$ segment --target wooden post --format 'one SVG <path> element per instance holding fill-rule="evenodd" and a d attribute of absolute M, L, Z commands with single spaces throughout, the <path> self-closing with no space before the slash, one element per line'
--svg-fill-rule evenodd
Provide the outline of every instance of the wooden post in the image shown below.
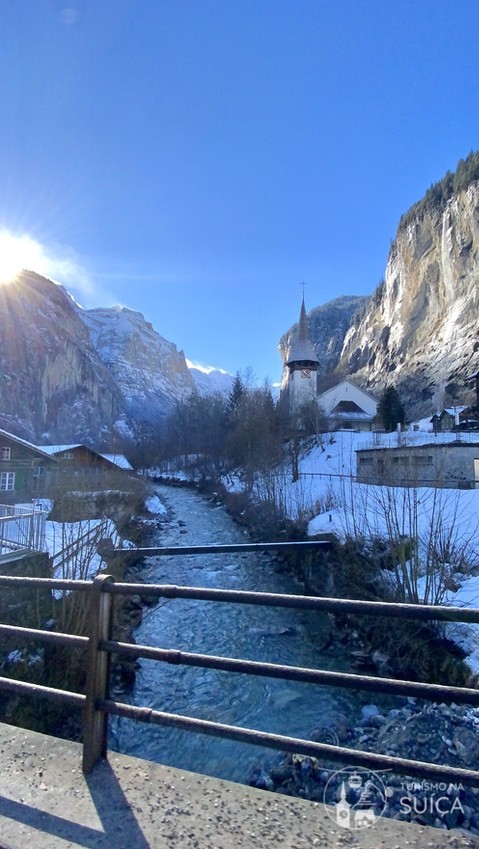
<path fill-rule="evenodd" d="M 106 590 L 105 585 L 115 583 L 112 575 L 99 575 L 94 579 L 90 593 L 90 608 L 89 641 L 87 663 L 86 698 L 83 715 L 83 773 L 89 773 L 100 758 L 106 757 L 107 748 L 108 717 L 105 712 L 97 709 L 97 700 L 108 698 L 110 663 L 110 653 L 98 649 L 101 640 L 111 639 L 112 607 L 112 594 Z"/>

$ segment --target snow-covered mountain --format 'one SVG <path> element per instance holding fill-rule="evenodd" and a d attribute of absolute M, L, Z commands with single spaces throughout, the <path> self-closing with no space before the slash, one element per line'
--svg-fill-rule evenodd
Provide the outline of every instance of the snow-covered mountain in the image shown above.
<path fill-rule="evenodd" d="M 109 446 L 118 436 L 133 439 L 145 424 L 160 426 L 177 400 L 194 391 L 204 393 L 215 391 L 229 392 L 233 378 L 217 370 L 205 374 L 188 367 L 184 354 L 172 343 L 160 336 L 142 314 L 123 307 L 83 310 L 63 287 L 32 272 L 23 272 L 14 282 L 0 288 L 0 426 L 34 442 L 65 442 L 80 441 L 100 448 Z"/>
<path fill-rule="evenodd" d="M 202 395 L 207 395 L 219 393 L 228 395 L 232 389 L 234 378 L 231 374 L 223 370 L 212 368 L 206 368 L 194 364 L 187 360 L 187 364 L 194 382 L 196 391 Z"/>
<path fill-rule="evenodd" d="M 182 351 L 178 351 L 177 346 L 161 337 L 141 313 L 120 306 L 78 311 L 79 317 L 88 329 L 92 343 L 98 355 L 109 370 L 125 401 L 125 409 L 130 420 L 156 423 L 165 417 L 176 399 L 184 398 L 194 390 L 194 382 Z"/>

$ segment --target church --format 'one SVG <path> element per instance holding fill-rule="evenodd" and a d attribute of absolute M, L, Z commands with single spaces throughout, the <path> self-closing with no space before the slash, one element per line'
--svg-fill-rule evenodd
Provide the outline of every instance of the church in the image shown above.
<path fill-rule="evenodd" d="M 318 382 L 320 362 L 309 337 L 308 322 L 303 294 L 298 325 L 296 332 L 291 340 L 289 352 L 284 365 L 284 372 L 281 393 L 281 401 L 288 411 L 289 417 L 298 419 L 307 407 L 311 407 L 312 401 L 326 418 L 330 430 L 350 429 L 364 431 L 372 431 L 376 416 L 378 402 L 373 396 L 363 390 L 349 379 L 342 380 L 325 392 L 318 393 Z"/>

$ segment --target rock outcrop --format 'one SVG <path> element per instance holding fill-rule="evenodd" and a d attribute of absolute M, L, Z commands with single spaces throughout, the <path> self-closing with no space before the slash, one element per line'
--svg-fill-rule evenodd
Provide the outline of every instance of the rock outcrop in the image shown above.
<path fill-rule="evenodd" d="M 399 226 L 396 238 L 391 247 L 384 280 L 352 324 L 345 337 L 338 368 L 354 377 L 361 383 L 377 391 L 392 382 L 398 389 L 404 402 L 417 416 L 431 414 L 438 408 L 456 403 L 473 403 L 475 397 L 472 384 L 464 379 L 479 368 L 478 291 L 479 267 L 479 182 L 476 181 L 443 204 L 416 215 L 413 220 Z"/>
<path fill-rule="evenodd" d="M 42 442 L 63 441 L 95 441 L 99 447 L 113 430 L 114 423 L 120 414 L 123 406 L 122 397 L 108 369 L 98 356 L 85 326 L 71 297 L 64 288 L 32 272 L 24 272 L 17 280 L 0 288 L 0 311 L 2 318 L 0 328 L 0 426 L 30 440 Z"/>
<path fill-rule="evenodd" d="M 161 337 L 141 313 L 119 306 L 79 311 L 79 316 L 89 330 L 92 343 L 97 353 L 110 372 L 124 399 L 124 405 L 127 416 L 135 422 L 146 422 L 156 425 L 163 420 L 177 398 L 183 398 L 193 390 L 195 385 L 183 353 L 172 343 Z"/>
<path fill-rule="evenodd" d="M 145 425 L 160 425 L 177 399 L 184 397 L 196 387 L 183 355 L 175 345 L 162 338 L 141 314 L 124 308 L 82 310 L 63 287 L 32 272 L 23 272 L 15 281 L 0 288 L 0 427 L 34 442 L 82 442 L 100 449 L 110 446 L 113 441 L 134 439 Z"/>

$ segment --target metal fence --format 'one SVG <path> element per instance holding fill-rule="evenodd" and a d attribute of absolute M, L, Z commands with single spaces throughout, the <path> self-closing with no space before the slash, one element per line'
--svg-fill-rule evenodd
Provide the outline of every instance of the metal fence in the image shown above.
<path fill-rule="evenodd" d="M 47 551 L 46 542 L 46 512 L 39 510 L 25 510 L 9 513 L 6 508 L 2 506 L 0 520 L 0 555 L 7 554 L 12 552 L 31 551 L 43 552 Z"/>
<path fill-rule="evenodd" d="M 311 685 L 354 689 L 416 697 L 431 701 L 479 706 L 479 689 L 413 682 L 395 679 L 243 660 L 120 642 L 112 639 L 113 598 L 141 593 L 166 599 L 185 598 L 214 602 L 295 608 L 321 611 L 335 614 L 408 619 L 419 621 L 479 623 L 479 609 L 400 604 L 307 596 L 171 585 L 122 583 L 103 573 L 92 581 L 0 577 L 0 587 L 27 587 L 88 593 L 90 609 L 90 631 L 87 637 L 0 624 L 0 634 L 29 641 L 36 640 L 84 649 L 86 653 L 87 679 L 85 693 L 76 693 L 4 677 L 0 678 L 0 690 L 60 702 L 81 708 L 83 712 L 83 771 L 90 772 L 97 760 L 107 755 L 108 715 L 118 715 L 146 722 L 234 740 L 354 766 L 391 771 L 396 774 L 478 787 L 479 772 L 475 771 L 369 752 L 183 716 L 125 703 L 109 698 L 109 675 L 111 654 L 149 658 L 163 663 L 180 664 L 288 680 L 307 682 Z M 135 549 L 135 555 L 192 554 L 238 552 L 242 551 L 316 548 L 326 545 L 320 542 Z M 130 550 L 114 550 L 114 555 L 131 554 Z"/>

